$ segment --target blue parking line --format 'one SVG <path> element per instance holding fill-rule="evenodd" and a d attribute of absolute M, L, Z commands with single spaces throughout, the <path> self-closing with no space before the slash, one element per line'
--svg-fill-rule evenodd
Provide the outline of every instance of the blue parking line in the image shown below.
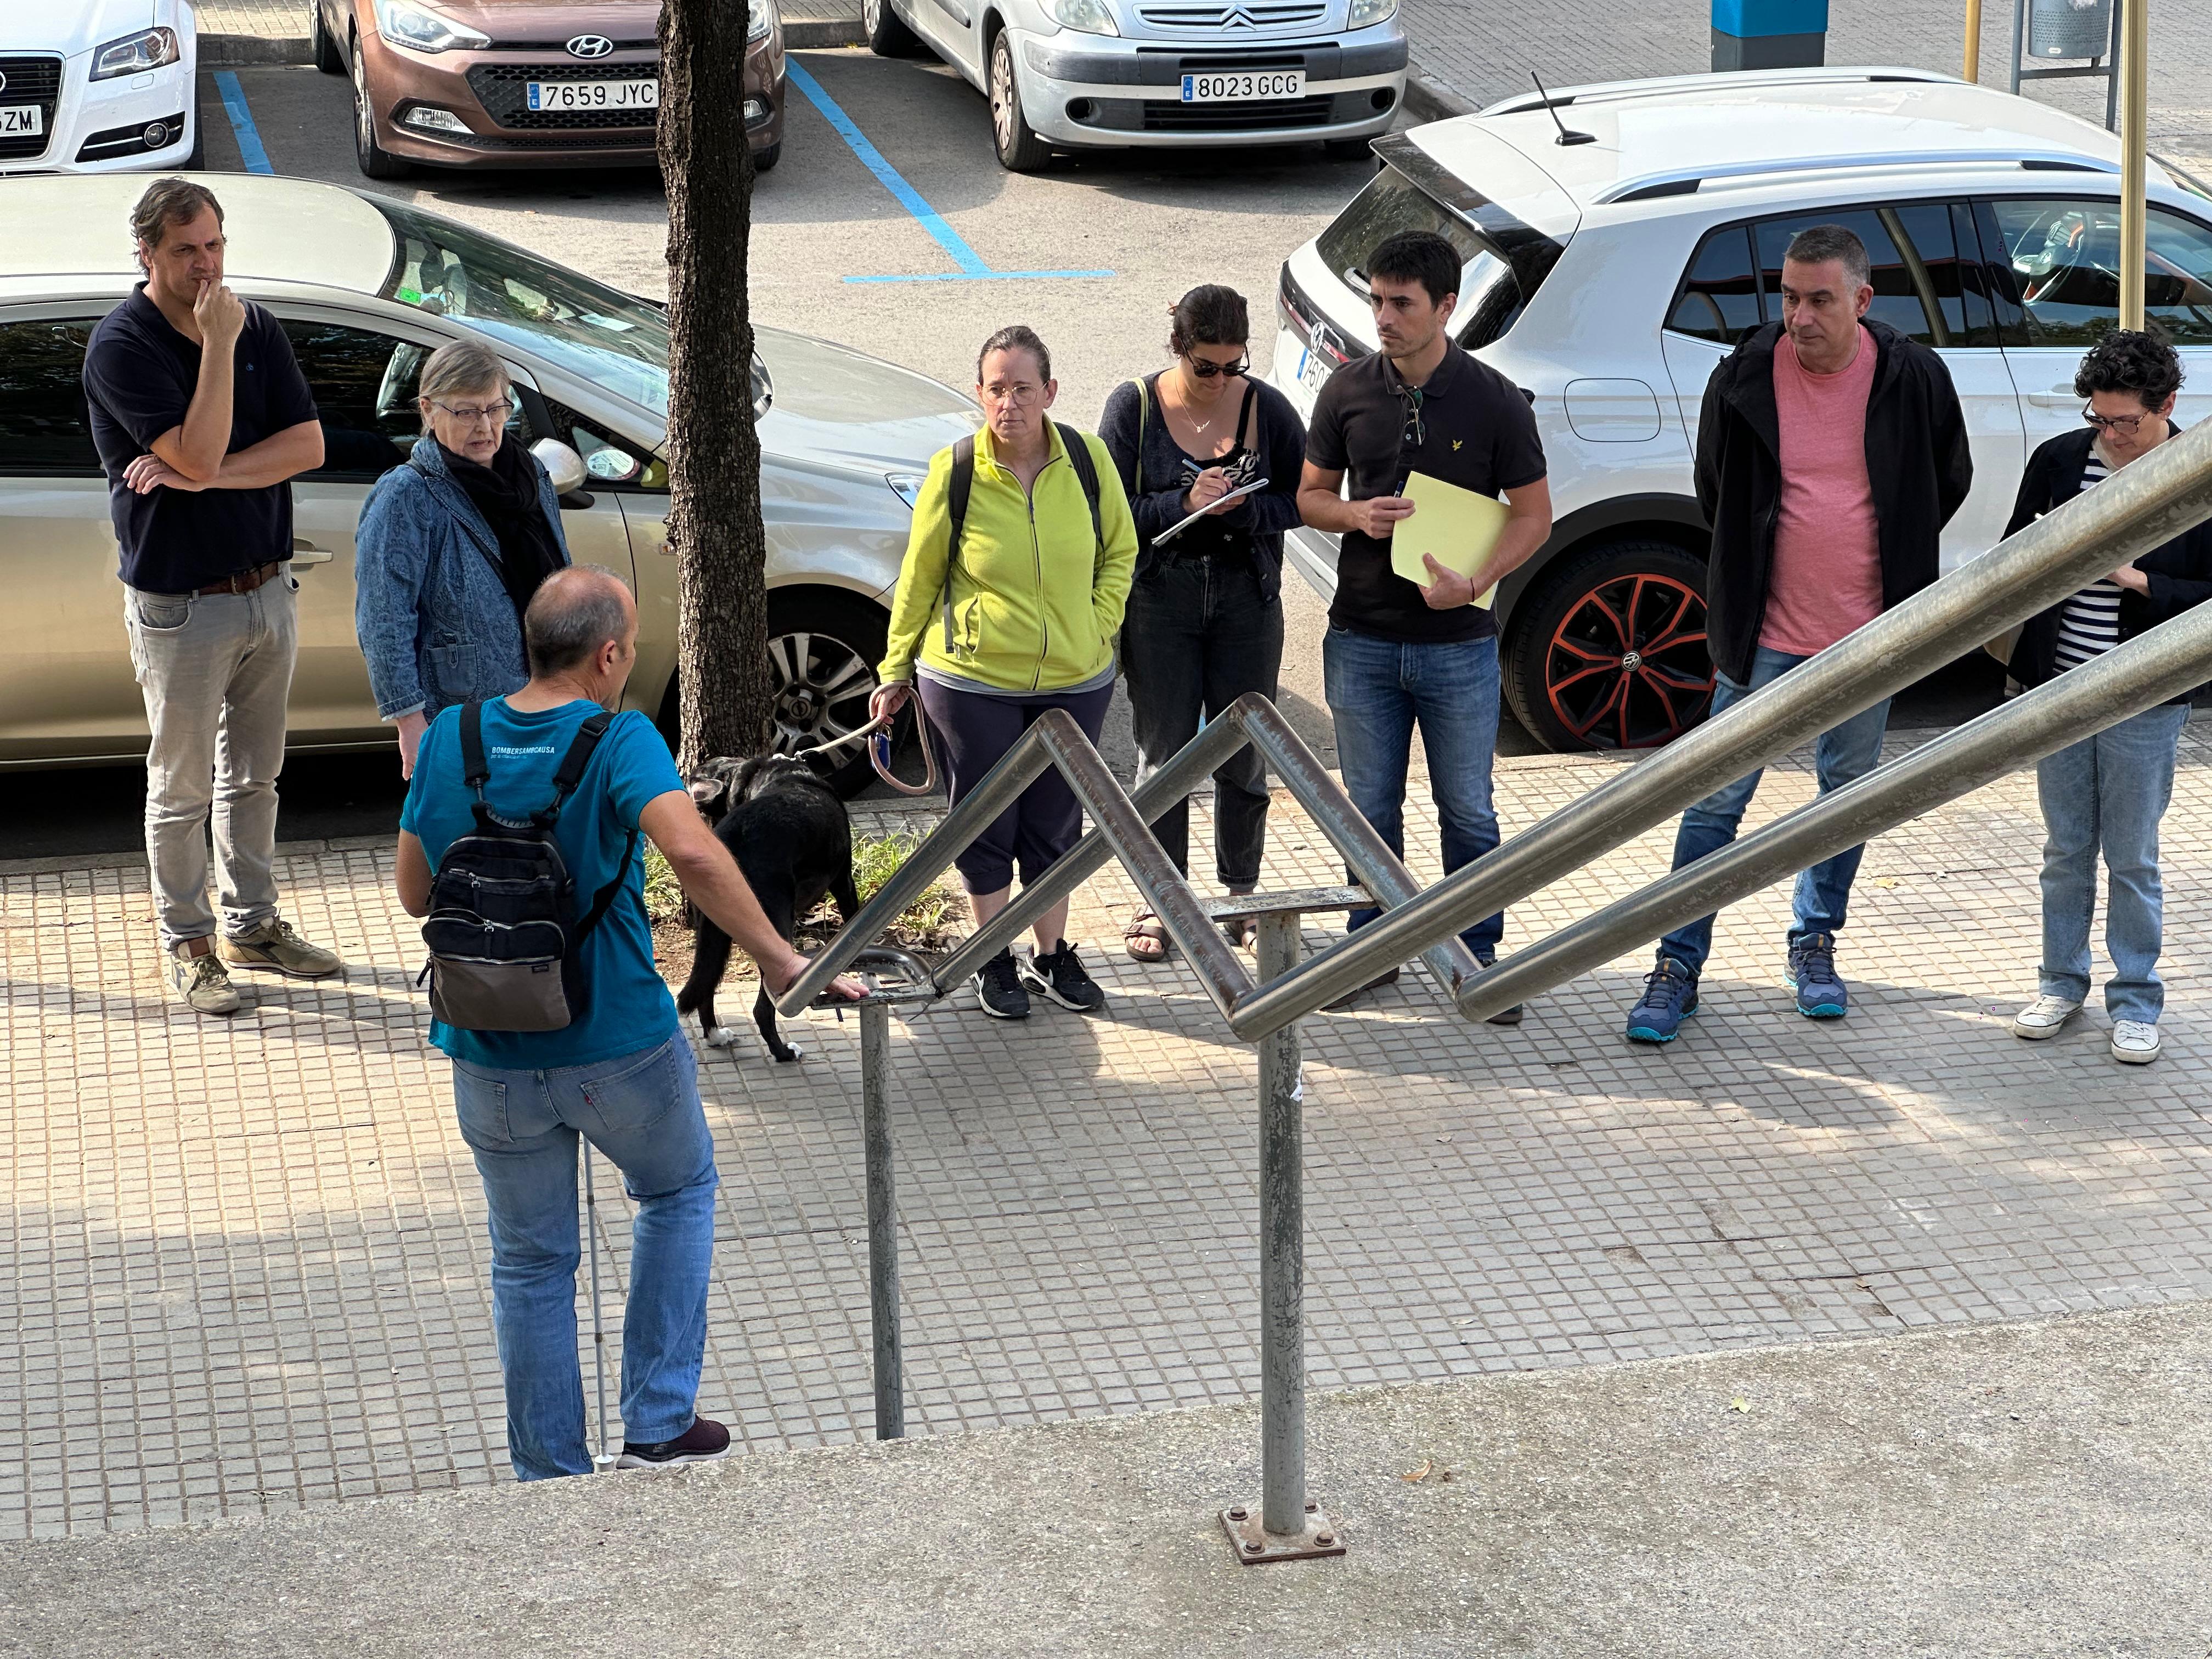
<path fill-rule="evenodd" d="M 863 283 L 1055 277 L 1110 277 L 1111 270 L 1037 270 L 1003 271 L 993 270 L 886 159 L 816 79 L 793 58 L 786 58 L 788 80 L 816 107 L 868 170 L 951 258 L 959 269 L 953 273 L 846 276 L 845 282 Z"/>
<path fill-rule="evenodd" d="M 216 70 L 214 77 L 240 149 L 242 163 L 248 173 L 268 175 L 275 172 L 260 139 L 246 95 L 234 71 L 228 70 Z"/>

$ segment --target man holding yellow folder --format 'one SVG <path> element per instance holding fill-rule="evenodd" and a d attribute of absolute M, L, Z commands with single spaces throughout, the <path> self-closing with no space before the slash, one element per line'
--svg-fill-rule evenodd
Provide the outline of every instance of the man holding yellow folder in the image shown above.
<path fill-rule="evenodd" d="M 1494 848 L 1500 838 L 1491 791 L 1500 686 L 1496 629 L 1487 603 L 1497 581 L 1534 554 L 1550 533 L 1551 511 L 1545 458 L 1529 403 L 1510 380 L 1461 349 L 1447 332 L 1457 297 L 1464 252 L 1433 232 L 1400 232 L 1370 253 L 1365 271 L 1381 351 L 1340 368 L 1321 390 L 1312 416 L 1297 501 L 1305 525 L 1340 536 L 1337 586 L 1324 645 L 1325 685 L 1346 792 L 1389 846 L 1403 854 L 1402 812 L 1413 726 L 1419 726 L 1441 824 L 1443 863 L 1448 874 Z M 1501 914 L 1480 921 L 1462 936 L 1479 961 L 1492 961 L 1504 931 Z M 1370 908 L 1352 914 L 1355 931 L 1380 914 Z M 1395 981 L 1395 967 L 1361 990 Z M 1517 1023 L 1517 1008 L 1496 1021 Z"/>

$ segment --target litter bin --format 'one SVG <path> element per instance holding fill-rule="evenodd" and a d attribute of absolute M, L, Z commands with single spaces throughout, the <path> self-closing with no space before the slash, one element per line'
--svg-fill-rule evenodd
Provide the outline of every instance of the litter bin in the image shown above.
<path fill-rule="evenodd" d="M 2112 51 L 2112 0 L 2031 0 L 2029 27 L 2029 57 L 2038 58 L 2075 60 L 2106 58 Z"/>

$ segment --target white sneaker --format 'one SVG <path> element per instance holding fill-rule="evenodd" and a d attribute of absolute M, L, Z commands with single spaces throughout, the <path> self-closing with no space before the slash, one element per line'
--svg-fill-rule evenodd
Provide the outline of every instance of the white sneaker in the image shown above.
<path fill-rule="evenodd" d="M 2118 1020 L 2114 1023 L 2110 1044 L 2112 1056 L 2124 1064 L 2142 1065 L 2154 1062 L 2160 1053 L 2160 1039 L 2156 1024 L 2139 1021 Z"/>
<path fill-rule="evenodd" d="M 168 965 L 169 980 L 179 998 L 193 1011 L 208 1015 L 226 1015 L 238 1012 L 242 1002 L 228 975 L 222 960 L 213 951 L 194 957 L 180 947 L 172 954 Z"/>
<path fill-rule="evenodd" d="M 2067 1022 L 2082 1009 L 2082 1002 L 2055 996 L 2042 995 L 2016 1015 L 2012 1024 L 2013 1034 L 2023 1039 L 2039 1041 L 2057 1036 Z"/>

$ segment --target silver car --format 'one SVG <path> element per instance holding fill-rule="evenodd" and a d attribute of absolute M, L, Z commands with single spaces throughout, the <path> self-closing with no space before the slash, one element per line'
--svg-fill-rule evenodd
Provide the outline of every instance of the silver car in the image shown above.
<path fill-rule="evenodd" d="M 281 319 L 314 394 L 325 434 L 326 465 L 294 483 L 301 641 L 289 721 L 295 750 L 388 749 L 354 632 L 353 532 L 369 487 L 404 457 L 419 430 L 414 386 L 421 362 L 440 345 L 471 330 L 501 351 L 517 388 L 517 422 L 563 488 L 563 528 L 574 560 L 608 566 L 631 580 L 641 615 L 639 659 L 626 699 L 674 732 L 677 578 L 665 531 L 668 331 L 664 311 L 494 237 L 399 203 L 299 180 L 226 174 L 208 179 L 225 205 L 229 284 Z M 126 222 L 143 179 L 75 178 L 11 179 L 4 187 L 13 233 L 0 247 L 0 576 L 12 599 L 0 611 L 0 769 L 115 763 L 143 754 L 149 736 L 128 654 L 106 488 L 86 426 L 79 374 L 88 333 L 137 280 Z M 931 380 L 815 338 L 761 328 L 753 369 L 768 543 L 769 619 L 781 748 L 819 743 L 864 725 L 918 483 L 932 453 L 978 426 L 971 400 Z M 867 769 L 863 754 L 848 764 L 853 781 Z"/>

